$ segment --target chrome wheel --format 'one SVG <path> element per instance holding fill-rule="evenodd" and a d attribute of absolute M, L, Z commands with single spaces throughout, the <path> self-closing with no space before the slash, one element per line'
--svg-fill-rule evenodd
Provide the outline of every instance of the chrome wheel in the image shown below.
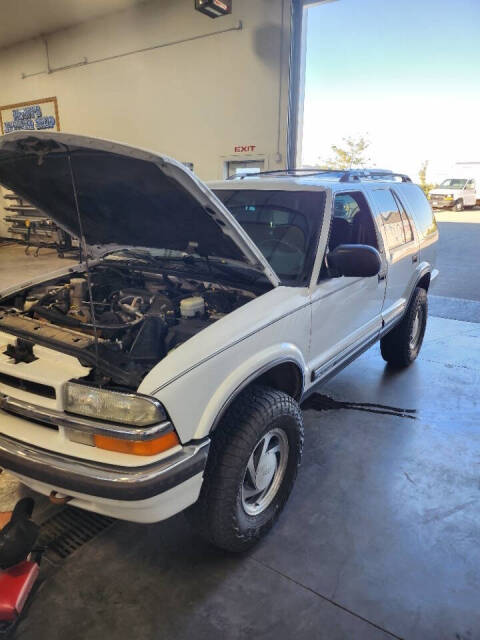
<path fill-rule="evenodd" d="M 409 345 L 411 349 L 415 349 L 418 343 L 420 336 L 422 328 L 423 313 L 421 309 L 418 309 L 413 323 L 412 328 L 411 336 Z"/>
<path fill-rule="evenodd" d="M 255 516 L 263 512 L 271 503 L 278 492 L 285 474 L 289 452 L 289 447 L 287 435 L 282 429 L 272 429 L 265 434 L 255 447 L 247 464 L 242 485 L 242 507 L 248 515 Z"/>

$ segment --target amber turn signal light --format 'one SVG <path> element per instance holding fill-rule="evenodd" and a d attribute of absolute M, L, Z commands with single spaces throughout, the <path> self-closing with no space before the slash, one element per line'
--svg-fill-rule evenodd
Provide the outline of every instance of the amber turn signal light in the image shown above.
<path fill-rule="evenodd" d="M 143 456 L 152 456 L 174 447 L 180 444 L 178 437 L 175 431 L 171 431 L 156 438 L 151 440 L 141 441 L 120 439 L 108 436 L 100 435 L 94 435 L 94 443 L 96 447 L 107 450 Z"/>

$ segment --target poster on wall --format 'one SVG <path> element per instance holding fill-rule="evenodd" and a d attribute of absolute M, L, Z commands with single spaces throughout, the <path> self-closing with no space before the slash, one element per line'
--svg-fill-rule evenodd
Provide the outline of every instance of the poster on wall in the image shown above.
<path fill-rule="evenodd" d="M 25 130 L 53 130 L 60 131 L 57 97 L 52 97 L 43 99 L 8 105 L 0 107 L 0 126 L 1 134 L 6 134 L 14 131 Z"/>

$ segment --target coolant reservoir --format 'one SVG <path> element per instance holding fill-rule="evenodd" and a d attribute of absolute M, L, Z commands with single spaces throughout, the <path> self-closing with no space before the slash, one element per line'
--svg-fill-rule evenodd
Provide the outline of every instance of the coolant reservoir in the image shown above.
<path fill-rule="evenodd" d="M 180 305 L 180 313 L 183 318 L 190 318 L 201 315 L 204 315 L 205 311 L 205 305 L 204 298 L 200 296 L 195 296 L 197 297 L 192 297 L 181 300 Z"/>

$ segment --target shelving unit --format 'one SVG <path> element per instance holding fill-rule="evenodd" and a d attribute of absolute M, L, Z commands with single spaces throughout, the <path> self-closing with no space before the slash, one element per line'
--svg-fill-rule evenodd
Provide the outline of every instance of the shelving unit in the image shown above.
<path fill-rule="evenodd" d="M 15 241 L 26 245 L 25 253 L 29 254 L 30 248 L 35 247 L 35 256 L 37 256 L 41 248 L 56 248 L 59 257 L 63 257 L 65 253 L 76 249 L 73 245 L 71 237 L 62 230 L 49 218 L 41 211 L 13 192 L 8 192 L 3 195 L 5 202 L 4 208 L 6 212 L 4 219 L 9 225 L 7 230 L 10 238 Z"/>

